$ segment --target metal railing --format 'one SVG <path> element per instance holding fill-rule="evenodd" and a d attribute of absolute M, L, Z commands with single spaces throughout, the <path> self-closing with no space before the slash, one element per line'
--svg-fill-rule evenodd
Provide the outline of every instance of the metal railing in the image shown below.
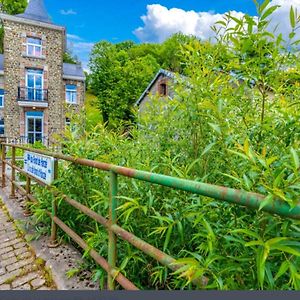
<path fill-rule="evenodd" d="M 38 102 L 47 102 L 48 100 L 48 91 L 47 89 L 43 89 L 26 87 L 18 87 L 18 101 Z"/>
<path fill-rule="evenodd" d="M 40 140 L 34 140 L 34 138 L 31 138 L 27 136 L 14 137 L 0 136 L 0 143 L 4 143 L 18 145 L 23 145 L 34 144 L 35 142 L 39 142 L 43 144 L 44 146 L 48 147 L 49 145 L 49 140 L 47 136 L 42 136 Z"/>
<path fill-rule="evenodd" d="M 10 144 L 2 144 L 2 154 L 1 158 L 2 166 L 2 187 L 6 187 L 6 178 L 11 182 L 11 198 L 15 197 L 17 189 L 22 195 L 26 196 L 27 200 L 33 202 L 38 202 L 31 193 L 31 179 L 53 192 L 54 198 L 52 205 L 52 211 L 47 213 L 52 219 L 50 243 L 49 246 L 56 246 L 57 236 L 57 225 L 68 235 L 84 250 L 90 250 L 89 254 L 108 274 L 108 288 L 111 290 L 115 289 L 115 280 L 124 288 L 128 290 L 135 290 L 139 289 L 118 270 L 116 265 L 117 257 L 117 238 L 124 240 L 170 269 L 174 271 L 179 269 L 182 265 L 176 263 L 176 259 L 158 249 L 131 233 L 125 230 L 117 224 L 118 192 L 118 176 L 123 176 L 167 187 L 232 203 L 254 209 L 259 209 L 261 203 L 265 198 L 265 196 L 255 193 L 188 180 L 118 166 L 102 162 L 68 156 L 61 154 Z M 49 186 L 32 176 L 16 165 L 16 149 L 25 150 L 55 158 L 55 179 L 57 179 L 58 160 L 61 160 L 84 166 L 95 168 L 110 173 L 109 210 L 109 220 L 103 217 L 92 210 L 66 195 L 64 195 L 53 186 Z M 56 198 L 61 199 L 102 225 L 109 232 L 108 251 L 108 260 L 98 254 L 94 249 L 90 249 L 87 244 L 81 237 L 58 218 L 58 214 Z M 300 220 L 300 204 L 293 208 L 286 203 L 279 200 L 274 200 L 273 203 L 266 204 L 261 210 L 285 217 Z M 24 189 L 16 180 L 16 171 L 26 176 L 26 186 Z M 195 284 L 202 287 L 207 284 L 208 279 L 203 277 L 193 282 Z M 6 148 L 11 148 L 12 156 L 9 162 L 6 157 Z M 6 166 L 10 166 L 12 170 L 10 177 L 6 173 Z"/>

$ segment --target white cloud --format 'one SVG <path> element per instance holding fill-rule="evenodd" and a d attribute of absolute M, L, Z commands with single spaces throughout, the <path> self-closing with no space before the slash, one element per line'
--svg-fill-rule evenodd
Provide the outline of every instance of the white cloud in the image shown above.
<path fill-rule="evenodd" d="M 77 15 L 77 12 L 72 9 L 65 10 L 63 9 L 59 11 L 61 12 L 60 13 L 63 15 Z"/>
<path fill-rule="evenodd" d="M 67 34 L 67 38 L 71 40 L 82 41 L 83 39 L 77 35 L 71 34 Z"/>
<path fill-rule="evenodd" d="M 189 35 L 193 35 L 205 40 L 208 39 L 213 38 L 215 34 L 210 27 L 223 18 L 224 14 L 217 14 L 211 11 L 207 12 L 186 11 L 182 9 L 174 8 L 169 9 L 159 4 L 147 5 L 147 14 L 141 17 L 141 18 L 145 26 L 135 29 L 134 34 L 143 42 L 162 42 L 173 34 L 179 32 Z M 272 15 L 270 29 L 274 29 L 278 25 L 277 33 L 282 32 L 286 39 L 291 30 L 289 22 L 289 12 L 291 4 L 295 8 L 300 6 L 300 0 L 272 0 L 270 5 L 278 5 L 282 6 Z M 230 13 L 234 16 L 239 18 L 243 16 L 243 12 L 230 11 Z M 298 31 L 298 37 L 300 38 L 299 33 Z"/>
<path fill-rule="evenodd" d="M 83 67 L 85 71 L 88 71 L 88 67 L 89 55 L 95 43 L 86 41 L 82 38 L 79 36 L 72 34 L 68 34 L 67 37 L 67 47 L 73 55 L 77 56 L 80 61 L 82 62 Z"/>

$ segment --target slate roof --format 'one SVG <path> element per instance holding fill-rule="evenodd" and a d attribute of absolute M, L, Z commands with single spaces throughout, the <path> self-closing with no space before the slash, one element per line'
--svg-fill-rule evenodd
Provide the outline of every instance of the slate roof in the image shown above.
<path fill-rule="evenodd" d="M 4 55 L 2 54 L 0 54 L 0 72 L 3 72 L 4 70 Z"/>
<path fill-rule="evenodd" d="M 23 18 L 37 21 L 46 23 L 50 23 L 53 24 L 53 23 L 50 18 L 45 7 L 44 1 L 42 0 L 30 0 L 30 1 L 24 13 L 23 14 L 19 14 L 16 16 Z"/>
<path fill-rule="evenodd" d="M 63 66 L 63 75 L 67 77 L 78 77 L 84 79 L 85 77 L 85 75 L 82 67 L 81 64 L 76 64 L 64 63 Z"/>
<path fill-rule="evenodd" d="M 74 64 L 64 63 L 63 66 L 63 76 L 68 77 L 74 77 L 74 79 L 84 80 L 85 79 L 85 75 L 82 66 L 79 64 Z M 4 55 L 2 54 L 0 54 L 0 72 L 3 72 L 4 70 Z"/>
<path fill-rule="evenodd" d="M 142 94 L 138 100 L 138 101 L 134 104 L 138 106 L 141 103 L 148 92 L 154 84 L 160 75 L 162 74 L 169 78 L 174 79 L 176 79 L 176 77 L 175 73 L 172 72 L 167 70 L 161 69 L 157 72 L 157 73 L 153 79 Z"/>

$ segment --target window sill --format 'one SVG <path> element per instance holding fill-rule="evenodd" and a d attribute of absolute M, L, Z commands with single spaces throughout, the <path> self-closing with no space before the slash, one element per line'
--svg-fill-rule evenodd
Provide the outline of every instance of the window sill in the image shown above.
<path fill-rule="evenodd" d="M 29 58 L 38 59 L 42 60 L 46 60 L 46 56 L 42 55 L 43 56 L 38 56 L 30 55 L 26 53 L 24 53 L 23 52 L 22 57 Z"/>
<path fill-rule="evenodd" d="M 78 105 L 78 103 L 71 102 L 67 102 L 66 100 L 66 104 L 71 105 Z"/>

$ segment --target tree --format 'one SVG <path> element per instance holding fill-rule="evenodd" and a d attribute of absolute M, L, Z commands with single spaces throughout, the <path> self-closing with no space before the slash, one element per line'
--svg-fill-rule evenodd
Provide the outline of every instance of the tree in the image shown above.
<path fill-rule="evenodd" d="M 108 123 L 112 126 L 117 127 L 120 121 L 130 121 L 134 118 L 131 112 L 133 105 L 139 96 L 146 87 L 149 82 L 159 68 L 156 58 L 149 54 L 144 46 L 139 50 L 139 46 L 130 41 L 126 41 L 121 43 L 115 44 L 105 41 L 101 41 L 95 45 L 90 58 L 91 78 L 91 84 L 92 92 L 98 97 L 99 105 L 103 115 L 103 121 Z M 151 51 L 154 49 L 150 45 Z"/>
<path fill-rule="evenodd" d="M 63 57 L 63 61 L 64 63 L 77 64 L 78 62 L 78 60 L 76 56 L 72 55 L 72 53 L 68 51 L 64 53 Z"/>
<path fill-rule="evenodd" d="M 19 14 L 24 12 L 26 7 L 27 7 L 28 1 L 26 0 L 1 0 L 0 3 L 1 9 L 0 7 L 1 12 L 12 15 Z"/>
<path fill-rule="evenodd" d="M 0 11 L 3 13 L 9 14 L 13 15 L 23 13 L 28 4 L 27 0 L 1 0 L 0 3 Z M 0 53 L 3 53 L 3 45 L 4 31 L 2 25 L 0 28 Z"/>

